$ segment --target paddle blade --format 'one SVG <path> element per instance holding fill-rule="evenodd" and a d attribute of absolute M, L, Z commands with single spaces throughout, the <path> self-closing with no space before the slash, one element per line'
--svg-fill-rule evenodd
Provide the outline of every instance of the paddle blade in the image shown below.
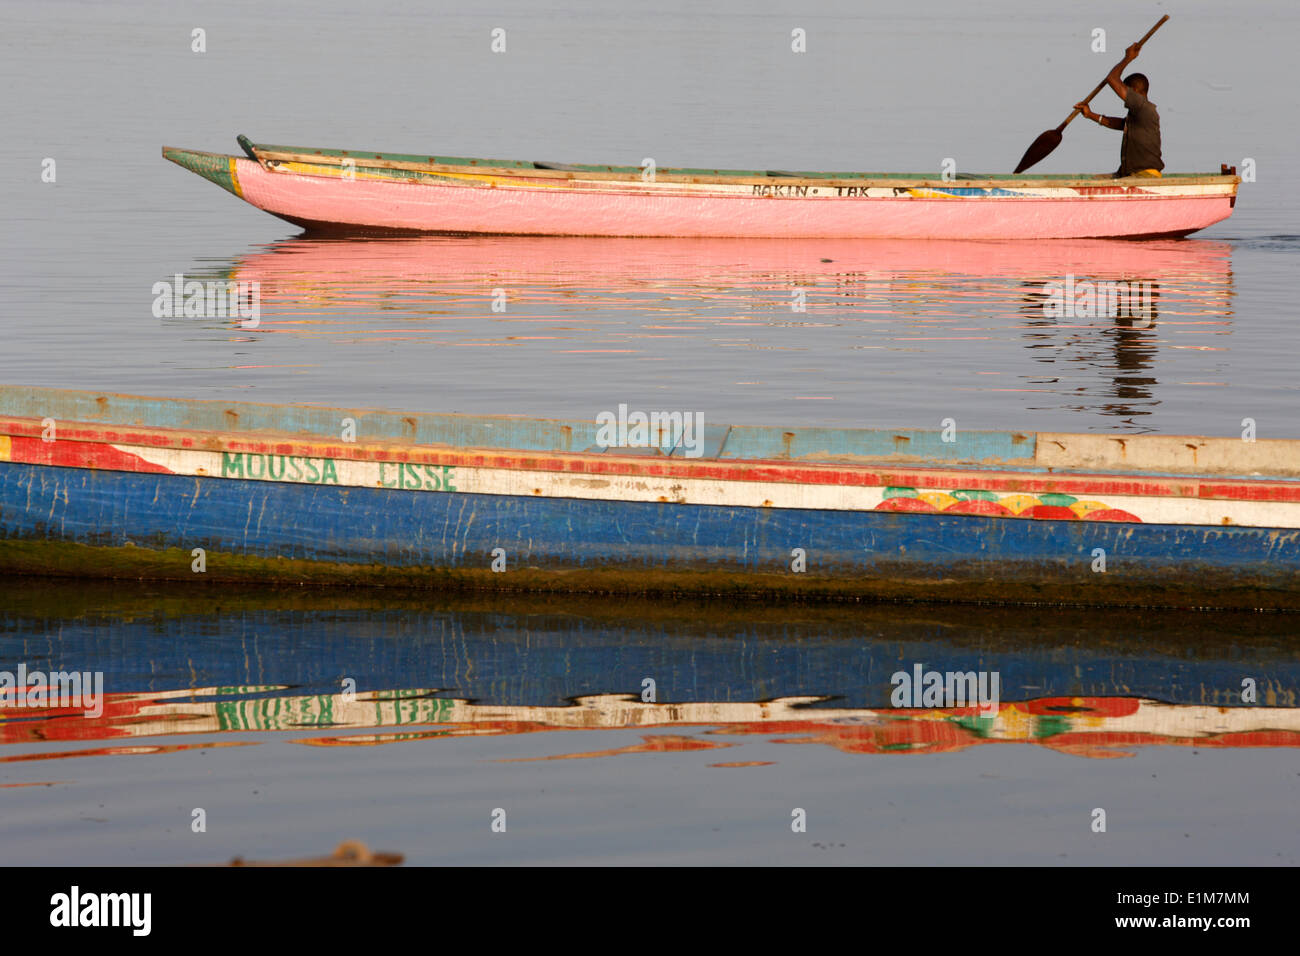
<path fill-rule="evenodd" d="M 1043 133 L 1032 143 L 1015 169 L 1014 173 L 1019 173 L 1035 165 L 1052 152 L 1062 142 L 1062 132 L 1058 129 L 1052 129 Z"/>

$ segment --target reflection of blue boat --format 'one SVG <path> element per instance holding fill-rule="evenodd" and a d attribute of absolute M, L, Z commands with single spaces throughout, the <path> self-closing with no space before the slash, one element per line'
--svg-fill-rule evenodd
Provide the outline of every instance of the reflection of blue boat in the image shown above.
<path fill-rule="evenodd" d="M 687 608 L 678 616 L 657 615 L 648 604 L 613 613 L 596 605 L 535 603 L 489 611 L 489 603 L 466 598 L 437 611 L 385 597 L 348 609 L 330 608 L 323 597 L 307 608 L 288 609 L 283 597 L 243 603 L 233 610 L 152 612 L 153 596 L 143 595 L 115 613 L 111 601 L 91 613 L 76 612 L 78 584 L 55 590 L 44 609 L 12 610 L 25 603 L 15 589 L 0 616 L 0 659 L 48 661 L 49 669 L 103 670 L 109 692 L 139 692 L 210 686 L 290 685 L 296 693 L 336 693 L 344 677 L 354 678 L 360 690 L 438 688 L 438 695 L 509 705 L 556 705 L 575 696 L 641 692 L 643 678 L 654 678 L 660 701 L 747 702 L 781 697 L 830 696 L 834 707 L 888 707 L 893 672 L 916 663 L 941 671 L 998 670 L 1004 701 L 1052 697 L 1138 697 L 1190 704 L 1240 705 L 1243 677 L 1256 681 L 1260 704 L 1300 707 L 1300 654 L 1289 641 L 1290 619 L 1255 615 L 1203 616 L 1154 623 L 1130 613 L 1060 612 L 1045 614 L 969 609 L 856 608 L 842 611 Z"/>
<path fill-rule="evenodd" d="M 601 412 L 594 421 L 557 421 L 157 399 L 0 387 L 0 571 L 142 578 L 228 580 L 660 593 L 694 592 L 1078 603 L 1293 607 L 1300 601 L 1300 442 L 1178 437 L 806 428 L 706 425 L 701 412 Z"/>

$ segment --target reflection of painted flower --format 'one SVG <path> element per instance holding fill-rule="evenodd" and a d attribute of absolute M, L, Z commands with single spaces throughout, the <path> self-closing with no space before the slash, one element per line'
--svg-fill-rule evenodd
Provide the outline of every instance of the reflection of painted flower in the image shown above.
<path fill-rule="evenodd" d="M 1071 495 L 1047 492 L 1037 496 L 1022 493 L 1002 496 L 990 491 L 974 489 L 958 489 L 950 492 L 932 491 L 919 492 L 915 488 L 894 486 L 885 489 L 882 502 L 874 509 L 880 511 L 934 513 L 1030 518 L 1044 520 L 1076 520 L 1141 523 L 1141 519 L 1128 512 L 1094 500 L 1080 500 Z"/>

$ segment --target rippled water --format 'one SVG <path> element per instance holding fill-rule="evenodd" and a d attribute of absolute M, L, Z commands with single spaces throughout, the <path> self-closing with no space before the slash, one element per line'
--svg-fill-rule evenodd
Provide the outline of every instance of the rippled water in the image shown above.
<path fill-rule="evenodd" d="M 798 10 L 732 1 L 705 8 L 660 9 L 576 2 L 543 12 L 513 1 L 484 13 L 397 2 L 368 6 L 234 2 L 198 12 L 164 3 L 87 4 L 6 3 L 0 78 L 25 94 L 10 99 L 0 173 L 6 229 L 0 266 L 0 378 L 7 382 L 171 395 L 585 418 L 618 405 L 698 409 L 712 422 L 932 427 L 948 416 L 967 428 L 1237 434 L 1251 416 L 1261 437 L 1296 436 L 1292 334 L 1298 203 L 1287 169 L 1296 154 L 1287 85 L 1272 80 L 1300 11 L 1267 6 L 1267 16 L 1181 9 L 1142 55 L 1162 112 L 1169 169 L 1209 169 L 1254 158 L 1258 181 L 1244 185 L 1233 218 L 1178 244 L 927 244 L 590 242 L 462 239 L 415 243 L 317 244 L 294 240 L 297 231 L 161 159 L 162 144 L 229 151 L 239 131 L 264 141 L 559 160 L 773 168 L 933 169 L 951 155 L 961 171 L 1004 170 L 1107 69 L 1115 55 L 1090 52 L 1092 27 L 1108 28 L 1111 40 L 1144 30 L 1130 4 L 1106 3 L 1069 15 L 1006 0 L 883 15 L 840 0 Z M 247 333 L 219 320 L 154 318 L 152 285 L 176 275 L 267 277 L 262 330 Z M 1046 319 L 1034 309 L 1039 287 L 1068 276 L 1154 283 L 1160 296 L 1154 328 L 1116 328 L 1112 321 Z M 1118 137 L 1076 122 L 1042 171 L 1113 169 Z M 953 85 L 1018 91 L 1013 102 L 967 103 Z M 790 53 L 791 25 L 808 30 L 808 53 Z M 507 53 L 488 51 L 492 25 L 508 29 Z M 207 29 L 207 53 L 190 52 L 190 31 Z M 57 160 L 57 183 L 40 182 L 40 161 Z M 504 291 L 506 313 L 491 311 L 495 289 Z M 1109 91 L 1096 105 L 1118 112 Z M 791 310 L 800 289 L 808 311 Z"/>
<path fill-rule="evenodd" d="M 450 369 L 437 380 L 459 409 L 530 412 L 591 418 L 616 393 L 655 407 L 702 407 L 710 421 L 756 420 L 761 410 L 786 420 L 868 423 L 957 416 L 991 425 L 998 410 L 1041 427 L 1213 431 L 1231 427 L 1257 401 L 1236 391 L 1230 356 L 1242 337 L 1230 243 L 974 242 L 514 239 L 434 239 L 381 241 L 284 240 L 212 269 L 212 277 L 260 284 L 263 324 L 255 335 L 233 337 L 216 321 L 202 339 L 205 353 L 238 353 L 284 376 L 271 387 L 286 392 L 315 376 L 309 356 L 379 370 L 408 353 L 426 353 Z M 1048 304 L 1063 302 L 1066 275 L 1098 285 L 1110 282 L 1133 294 L 1132 308 L 1118 318 L 1052 315 Z M 536 382 L 515 369 L 549 367 L 558 386 L 540 396 Z M 245 366 L 211 369 L 211 378 L 248 373 Z M 1234 399 L 1207 414 L 1209 395 Z M 494 290 L 505 297 L 494 310 Z"/>
<path fill-rule="evenodd" d="M 1300 850 L 1291 821 L 1300 735 L 1299 659 L 1289 618 L 1265 615 L 1164 615 L 1155 620 L 1130 612 L 874 608 L 739 608 L 720 605 L 358 594 L 239 593 L 44 582 L 40 588 L 0 582 L 0 659 L 46 672 L 77 669 L 103 673 L 102 712 L 38 707 L 0 709 L 0 833 L 9 863 L 174 863 L 315 857 L 346 838 L 406 854 L 411 863 L 539 862 L 1082 863 L 1189 862 L 1295 864 Z M 919 665 L 930 671 L 996 670 L 1002 690 L 994 707 L 899 708 L 893 675 Z M 1107 838 L 1090 831 L 1091 812 L 1100 805 L 1112 816 Z M 1258 687 L 1255 706 L 1240 701 L 1244 676 Z M 807 832 L 790 831 L 794 807 L 808 814 Z M 207 832 L 189 828 L 196 807 L 206 813 Z M 490 830 L 495 811 L 505 811 L 506 834 Z"/>
<path fill-rule="evenodd" d="M 701 409 L 708 421 L 931 425 L 952 416 L 965 427 L 1231 434 L 1250 416 L 1270 435 L 1291 435 L 1288 408 L 1298 386 L 1278 345 L 1286 313 L 1253 309 L 1235 265 L 1239 242 L 953 242 L 538 239 L 521 237 L 338 241 L 290 238 L 182 267 L 185 277 L 259 283 L 259 328 L 247 331 L 222 318 L 161 318 L 149 368 L 99 367 L 78 383 L 156 394 L 236 394 L 258 399 L 585 418 L 615 405 Z M 1052 314 L 1069 282 L 1113 286 L 1134 304 L 1118 317 Z M 26 370 L 66 366 L 65 352 L 55 349 L 27 362 Z M 1260 241 L 1248 261 L 1290 255 Z"/>

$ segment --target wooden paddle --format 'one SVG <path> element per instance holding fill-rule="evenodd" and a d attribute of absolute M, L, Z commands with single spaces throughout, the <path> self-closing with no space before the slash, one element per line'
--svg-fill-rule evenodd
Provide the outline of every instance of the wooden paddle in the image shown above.
<path fill-rule="evenodd" d="M 1043 132 L 1028 148 L 1014 172 L 1019 173 L 1035 165 L 1051 153 L 1061 143 L 1063 130 L 1080 112 L 1077 107 L 1057 128 Z M 1140 47 L 1145 44 L 1158 29 L 1169 19 L 1169 15 L 1165 15 L 1136 43 Z M 1085 105 L 1107 85 L 1107 81 L 1105 79 L 1082 101 Z"/>

